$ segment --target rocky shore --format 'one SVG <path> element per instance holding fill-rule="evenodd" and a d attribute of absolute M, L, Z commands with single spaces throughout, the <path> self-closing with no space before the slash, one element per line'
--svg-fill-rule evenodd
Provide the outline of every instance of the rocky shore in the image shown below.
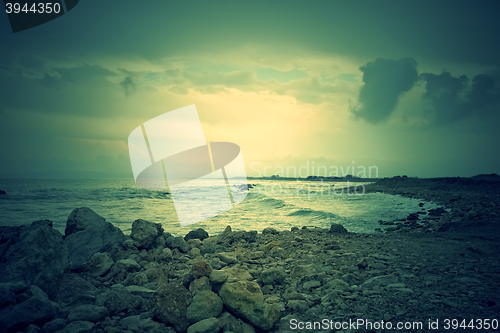
<path fill-rule="evenodd" d="M 439 326 L 436 332 L 445 331 L 446 319 L 464 320 L 470 325 L 470 319 L 500 320 L 500 275 L 498 222 L 496 218 L 498 203 L 498 189 L 491 187 L 492 196 L 479 199 L 485 185 L 471 195 L 465 188 L 461 191 L 419 189 L 406 178 L 375 183 L 368 191 L 392 191 L 440 203 L 452 211 L 433 220 L 437 231 L 403 222 L 401 227 L 393 232 L 377 234 L 351 234 L 338 224 L 328 229 L 297 227 L 282 232 L 269 227 L 261 231 L 232 231 L 229 226 L 220 235 L 209 235 L 202 229 L 193 230 L 182 237 L 173 237 L 158 224 L 139 219 L 134 222 L 130 237 L 88 208 L 77 208 L 69 215 L 64 236 L 47 220 L 37 221 L 28 226 L 0 228 L 0 332 L 172 332 L 204 333 L 302 332 L 385 332 L 389 322 L 395 332 L 429 332 L 429 321 Z M 406 329 L 395 330 L 397 323 L 423 323 Z M 490 332 L 495 330 L 478 329 L 477 322 L 474 330 L 469 326 L 459 331 Z M 454 214 L 456 208 L 464 207 L 469 215 Z M 352 322 L 363 320 L 365 324 L 353 328 Z"/>

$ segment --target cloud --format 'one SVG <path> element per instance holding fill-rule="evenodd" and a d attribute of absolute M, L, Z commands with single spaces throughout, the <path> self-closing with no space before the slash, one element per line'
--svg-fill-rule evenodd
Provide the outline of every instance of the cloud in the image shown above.
<path fill-rule="evenodd" d="M 385 121 L 391 114 L 395 108 L 399 97 L 404 93 L 410 90 L 418 79 L 418 74 L 416 68 L 417 62 L 412 58 L 404 58 L 399 60 L 385 59 L 379 58 L 359 68 L 363 73 L 363 80 L 364 84 L 360 91 L 357 105 L 351 108 L 351 110 L 357 118 L 361 118 L 371 123 L 379 123 Z"/>
<path fill-rule="evenodd" d="M 425 91 L 423 98 L 426 111 L 436 124 L 445 124 L 454 122 L 472 115 L 478 115 L 483 116 L 495 112 L 500 105 L 500 81 L 498 76 L 483 74 L 476 75 L 470 80 L 467 76 L 453 77 L 449 72 L 444 72 L 438 75 L 429 73 L 424 73 L 419 77 L 425 84 Z"/>
<path fill-rule="evenodd" d="M 127 96 L 128 96 L 137 90 L 137 86 L 132 78 L 133 77 L 127 76 L 124 80 L 120 82 L 120 86 L 124 89 L 126 97 Z"/>

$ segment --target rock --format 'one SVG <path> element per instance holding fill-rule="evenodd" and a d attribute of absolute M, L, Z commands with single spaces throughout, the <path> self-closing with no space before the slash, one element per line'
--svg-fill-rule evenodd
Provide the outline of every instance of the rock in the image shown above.
<path fill-rule="evenodd" d="M 111 268 L 114 264 L 114 262 L 107 252 L 102 253 L 98 252 L 93 255 L 88 261 L 84 263 L 83 268 L 88 271 L 91 276 L 95 277 L 104 276 Z"/>
<path fill-rule="evenodd" d="M 234 264 L 238 262 L 238 260 L 234 252 L 221 252 L 223 253 L 218 253 L 217 255 L 219 259 L 227 264 Z"/>
<path fill-rule="evenodd" d="M 78 269 L 97 252 L 107 252 L 112 256 L 121 248 L 121 244 L 126 238 L 122 231 L 88 208 L 84 207 L 75 209 L 68 218 L 65 232 L 66 236 L 64 241 L 67 246 L 69 253 L 69 257 L 71 261 L 71 269 Z"/>
<path fill-rule="evenodd" d="M 253 326 L 235 317 L 228 312 L 223 312 L 218 318 L 219 322 L 219 326 L 223 329 L 223 332 L 246 333 L 255 333 L 255 330 Z"/>
<path fill-rule="evenodd" d="M 262 232 L 263 236 L 265 234 L 275 235 L 279 234 L 279 230 L 278 232 L 275 228 L 267 227 L 268 228 L 264 228 Z"/>
<path fill-rule="evenodd" d="M 174 237 L 170 245 L 171 248 L 173 249 L 177 248 L 181 251 L 185 253 L 190 252 L 188 251 L 192 248 L 191 247 L 182 237 Z"/>
<path fill-rule="evenodd" d="M 67 324 L 67 320 L 63 318 L 57 318 L 47 323 L 43 326 L 42 331 L 44 333 L 51 333 L 59 331 L 63 329 Z"/>
<path fill-rule="evenodd" d="M 308 281 L 303 284 L 303 289 L 308 292 L 309 292 L 314 288 L 320 287 L 321 286 L 321 282 L 316 280 L 310 280 L 312 281 Z"/>
<path fill-rule="evenodd" d="M 193 298 L 191 303 L 187 309 L 186 316 L 189 321 L 193 323 L 212 317 L 216 317 L 220 315 L 223 307 L 223 303 L 220 297 L 215 293 L 211 291 L 206 290 L 202 290 L 197 293 Z"/>
<path fill-rule="evenodd" d="M 232 234 L 229 241 L 230 243 L 235 242 L 237 242 L 243 240 L 249 243 L 252 243 L 256 241 L 257 231 L 236 231 L 232 233 Z"/>
<path fill-rule="evenodd" d="M 207 276 L 203 276 L 197 279 L 196 279 L 190 283 L 189 287 L 189 291 L 194 295 L 200 291 L 205 290 L 213 291 L 212 290 L 212 289 L 209 278 L 205 277 Z"/>
<path fill-rule="evenodd" d="M 142 297 L 133 295 L 122 287 L 123 288 L 115 288 L 111 290 L 106 291 L 98 295 L 96 301 L 97 305 L 101 306 L 105 306 L 109 311 L 111 315 L 115 315 L 123 311 L 126 312 L 132 311 L 138 308 L 142 305 Z"/>
<path fill-rule="evenodd" d="M 70 310 L 68 317 L 68 322 L 79 321 L 87 321 L 95 323 L 104 318 L 109 316 L 109 312 L 107 308 L 103 306 L 89 305 L 81 305 Z"/>
<path fill-rule="evenodd" d="M 141 286 L 135 285 L 130 285 L 124 288 L 133 295 L 136 295 L 144 298 L 148 298 L 152 296 L 155 292 L 155 291 Z"/>
<path fill-rule="evenodd" d="M 270 330 L 275 322 L 278 320 L 280 312 L 278 305 L 274 304 L 269 304 L 265 302 L 262 292 L 258 284 L 253 281 L 239 281 L 235 282 L 226 282 L 222 287 L 219 294 L 224 304 L 236 315 L 244 318 L 254 325 L 264 330 Z"/>
<path fill-rule="evenodd" d="M 210 274 L 209 278 L 212 283 L 217 284 L 221 284 L 227 281 L 228 277 L 228 275 L 225 271 L 217 270 L 213 270 Z"/>
<path fill-rule="evenodd" d="M 90 296 L 97 289 L 91 283 L 85 280 L 76 274 L 69 273 L 65 274 L 49 292 L 50 297 L 55 301 L 62 304 L 66 305 L 78 299 L 83 297 Z"/>
<path fill-rule="evenodd" d="M 349 284 L 343 280 L 339 279 L 334 279 L 329 281 L 325 284 L 325 288 L 330 289 L 344 290 L 345 289 L 349 287 Z"/>
<path fill-rule="evenodd" d="M 419 220 L 419 215 L 416 213 L 411 213 L 413 214 L 409 214 L 406 219 L 409 221 L 412 221 Z"/>
<path fill-rule="evenodd" d="M 376 286 L 380 285 L 385 286 L 389 284 L 397 283 L 397 277 L 393 275 L 381 275 L 383 276 L 379 276 L 373 277 L 367 280 L 361 285 L 363 288 L 367 288 L 370 289 Z"/>
<path fill-rule="evenodd" d="M 276 241 L 272 241 L 264 245 L 262 245 L 260 246 L 263 251 L 265 252 L 269 252 L 272 248 L 276 247 L 280 247 L 284 244 L 283 240 L 274 240 Z"/>
<path fill-rule="evenodd" d="M 428 215 L 431 216 L 437 217 L 447 213 L 447 211 L 442 207 L 437 207 L 439 208 L 431 209 L 428 211 Z"/>
<path fill-rule="evenodd" d="M 276 268 L 271 268 L 264 270 L 261 274 L 261 278 L 264 284 L 269 285 L 282 284 L 285 280 L 286 274 L 282 267 L 278 267 Z"/>
<path fill-rule="evenodd" d="M 329 231 L 330 233 L 334 233 L 343 234 L 348 233 L 348 232 L 342 225 L 338 224 L 332 224 Z"/>
<path fill-rule="evenodd" d="M 24 330 L 28 325 L 33 324 L 38 326 L 42 326 L 53 319 L 57 312 L 59 307 L 57 303 L 50 301 L 47 295 L 39 287 L 32 285 L 27 292 L 33 296 L 22 302 L 4 309 L 0 313 L 0 332 L 16 332 Z"/>
<path fill-rule="evenodd" d="M 94 323 L 86 321 L 75 321 L 73 322 L 72 322 L 68 325 L 62 330 L 57 332 L 58 333 L 93 333 Z"/>
<path fill-rule="evenodd" d="M 47 291 L 54 282 L 60 279 L 70 264 L 68 257 L 68 250 L 63 241 L 62 235 L 56 230 L 52 229 L 52 222 L 46 220 L 33 222 L 30 226 L 9 227 L 5 226 L 0 227 L 0 252 L 2 259 L 0 262 L 0 283 L 25 280 Z"/>
<path fill-rule="evenodd" d="M 197 278 L 202 276 L 206 276 L 208 277 L 212 271 L 211 267 L 207 262 L 203 260 L 196 263 L 192 266 L 191 272 L 194 278 Z"/>
<path fill-rule="evenodd" d="M 158 290 L 158 294 L 154 302 L 153 310 L 156 317 L 162 322 L 169 325 L 172 325 L 176 331 L 185 332 L 189 324 L 186 315 L 187 309 L 191 302 L 191 295 L 189 291 L 182 286 L 175 283 L 169 283 L 161 286 Z"/>
<path fill-rule="evenodd" d="M 298 265 L 294 267 L 292 271 L 292 275 L 300 277 L 305 276 L 320 274 L 324 272 L 322 267 L 320 265 L 314 264 L 311 264 L 307 265 Z"/>
<path fill-rule="evenodd" d="M 286 251 L 281 247 L 278 246 L 274 247 L 269 251 L 269 255 L 274 258 L 286 258 Z"/>
<path fill-rule="evenodd" d="M 169 248 L 164 248 L 161 253 L 161 254 L 156 257 L 155 260 L 159 262 L 171 262 L 173 259 L 172 254 L 172 250 Z"/>
<path fill-rule="evenodd" d="M 139 331 L 140 329 L 139 325 L 140 327 L 141 316 L 139 315 L 133 315 L 124 318 L 120 320 L 120 325 L 132 331 Z"/>
<path fill-rule="evenodd" d="M 217 319 L 215 318 L 210 318 L 197 322 L 197 323 L 190 326 L 187 330 L 188 333 L 217 333 L 219 330 L 219 323 Z"/>
<path fill-rule="evenodd" d="M 228 269 L 227 267 L 221 270 L 222 271 L 226 274 L 228 278 L 227 280 L 228 282 L 243 281 L 250 281 L 254 279 L 252 275 L 250 274 L 248 270 L 241 268 L 236 265 Z"/>
<path fill-rule="evenodd" d="M 203 240 L 209 237 L 208 233 L 203 229 L 202 228 L 198 228 L 198 229 L 190 231 L 184 238 L 184 240 L 188 241 L 191 239 L 198 239 L 202 241 Z"/>
<path fill-rule="evenodd" d="M 217 244 L 225 243 L 229 243 L 232 237 L 233 232 L 230 226 L 227 226 L 223 232 L 217 237 Z"/>
<path fill-rule="evenodd" d="M 40 328 L 38 326 L 31 324 L 22 332 L 25 333 L 40 333 Z"/>
<path fill-rule="evenodd" d="M 156 238 L 162 234 L 163 234 L 163 227 L 159 224 L 140 219 L 137 220 L 132 223 L 132 229 L 130 237 L 139 243 L 139 249 L 149 249 L 153 244 Z"/>

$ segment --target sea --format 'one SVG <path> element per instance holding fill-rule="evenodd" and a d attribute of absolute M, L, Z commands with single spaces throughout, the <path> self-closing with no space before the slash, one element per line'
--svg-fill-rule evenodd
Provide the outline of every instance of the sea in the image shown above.
<path fill-rule="evenodd" d="M 248 180 L 252 185 L 243 201 L 234 207 L 214 217 L 186 226 L 181 226 L 178 219 L 171 195 L 168 191 L 139 188 L 132 179 L 80 179 L 0 179 L 0 189 L 5 191 L 7 195 L 0 195 L 0 225 L 8 225 L 12 226 L 29 224 L 37 220 L 47 219 L 53 221 L 53 227 L 63 233 L 69 215 L 77 207 L 88 207 L 122 230 L 126 234 L 130 234 L 133 221 L 142 219 L 157 223 L 161 223 L 165 231 L 177 236 L 183 236 L 193 229 L 202 228 L 211 235 L 220 234 L 229 224 L 233 230 L 256 230 L 260 232 L 265 228 L 270 227 L 280 230 L 289 230 L 293 227 L 315 227 L 328 228 L 335 223 L 343 225 L 349 232 L 364 233 L 373 233 L 382 227 L 379 221 L 393 221 L 404 220 L 409 214 L 438 207 L 435 203 L 400 196 L 377 193 L 365 193 L 364 188 L 368 183 L 308 181 L 304 180 L 287 181 L 283 180 Z M 204 194 L 215 193 L 209 190 L 221 182 L 217 180 L 203 179 L 197 184 L 193 184 L 187 191 L 196 192 L 196 198 L 186 202 L 194 213 L 199 213 L 201 217 L 209 204 L 213 204 L 214 200 L 205 200 Z M 244 191 L 241 187 L 234 186 L 230 191 Z"/>

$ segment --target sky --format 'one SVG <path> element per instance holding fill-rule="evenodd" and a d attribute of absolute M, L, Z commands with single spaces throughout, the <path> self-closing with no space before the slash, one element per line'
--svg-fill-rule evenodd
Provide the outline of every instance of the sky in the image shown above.
<path fill-rule="evenodd" d="M 39 26 L 13 34 L 6 14 L 0 14 L 0 178 L 133 178 L 127 140 L 130 133 L 143 122 L 169 111 L 195 103 L 206 140 L 232 142 L 240 145 L 248 176 L 279 175 L 283 176 L 310 175 L 342 176 L 347 173 L 367 177 L 389 177 L 399 175 L 419 177 L 471 176 L 483 173 L 500 173 L 500 46 L 498 42 L 500 5 L 498 1 L 244 1 L 110 1 L 84 0 L 65 15 Z"/>

